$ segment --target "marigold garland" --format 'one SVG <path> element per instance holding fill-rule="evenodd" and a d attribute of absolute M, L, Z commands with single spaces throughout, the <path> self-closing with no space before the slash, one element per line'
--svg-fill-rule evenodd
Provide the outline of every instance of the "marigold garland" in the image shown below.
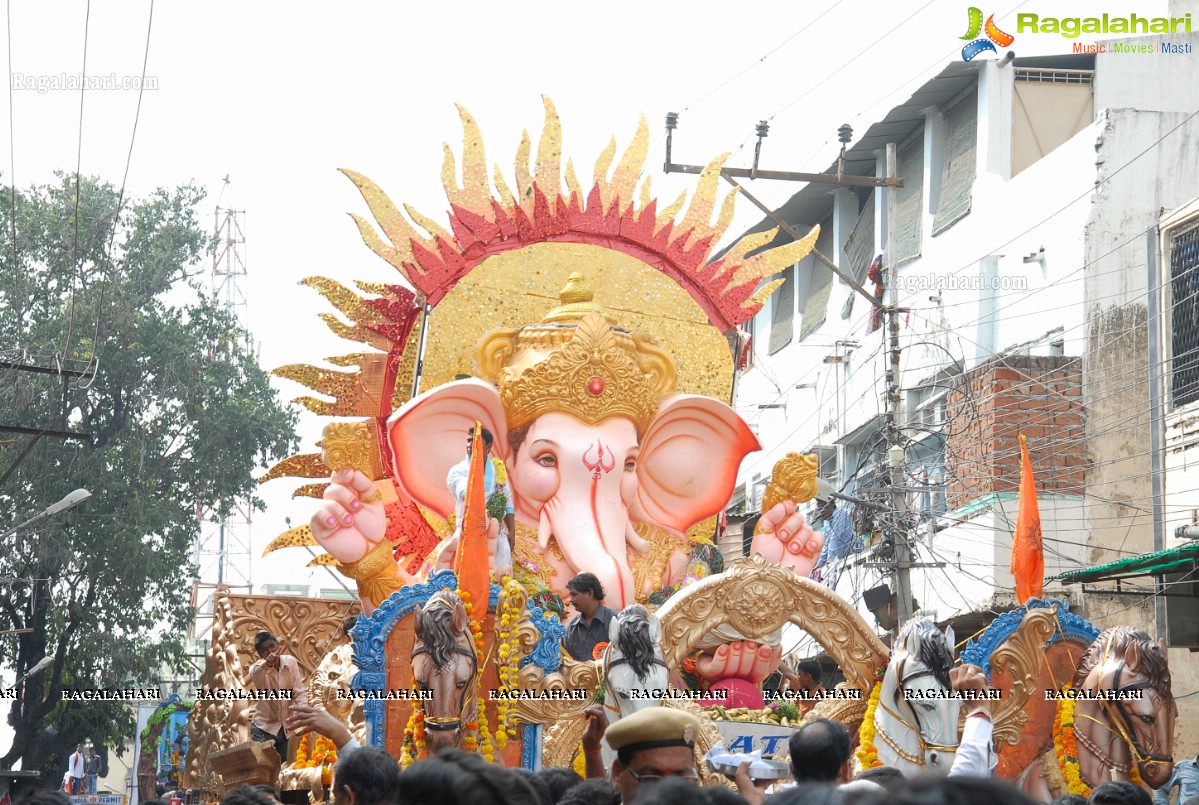
<path fill-rule="evenodd" d="M 463 740 L 463 750 L 473 752 L 478 750 L 478 740 L 475 733 L 478 731 L 478 721 L 473 721 L 464 723 L 464 727 L 467 733 Z"/>
<path fill-rule="evenodd" d="M 1068 793 L 1089 798 L 1092 789 L 1081 777 L 1076 735 L 1075 716 L 1076 700 L 1070 697 L 1070 685 L 1062 690 L 1063 697 L 1058 701 L 1053 727 L 1054 749 L 1059 768 L 1066 783 Z M 1135 763 L 1130 763 L 1129 780 L 1138 786 L 1145 787 Z"/>
<path fill-rule="evenodd" d="M 598 660 L 602 659 L 604 652 L 609 647 L 609 642 L 605 641 L 601 641 L 593 647 L 592 658 L 594 660 Z"/>
<path fill-rule="evenodd" d="M 406 768 L 416 760 L 427 757 L 425 718 L 423 710 L 414 706 L 405 729 L 400 761 L 402 768 Z"/>
<path fill-rule="evenodd" d="M 484 699 L 481 696 L 478 701 L 478 733 L 481 753 L 489 764 L 495 762 L 493 742 L 488 727 L 488 722 L 486 712 L 486 707 Z"/>
<path fill-rule="evenodd" d="M 885 765 L 878 757 L 876 748 L 874 743 L 875 735 L 874 715 L 878 705 L 883 681 L 879 679 L 875 684 L 869 697 L 859 734 L 859 746 L 856 752 L 856 756 L 862 769 L 878 767 Z"/>
<path fill-rule="evenodd" d="M 315 748 L 311 747 L 310 738 L 312 734 L 306 733 L 302 738 L 298 747 L 293 769 L 313 768 L 335 763 L 337 759 L 336 745 L 331 739 L 318 735 Z"/>
<path fill-rule="evenodd" d="M 520 603 L 523 592 L 521 585 L 508 575 L 501 580 L 501 589 L 497 614 L 497 635 L 498 675 L 501 687 L 507 689 L 514 689 L 519 681 L 519 672 L 521 656 L 518 627 L 520 619 Z M 497 706 L 497 721 L 495 741 L 501 751 L 505 749 L 509 739 L 517 735 L 514 721 L 515 709 L 507 700 L 501 700 Z"/>
<path fill-rule="evenodd" d="M 463 748 L 468 751 L 479 749 L 488 763 L 494 763 L 494 749 L 492 739 L 488 729 L 485 700 L 481 696 L 477 696 L 477 722 L 470 722 L 465 726 L 469 733 L 477 733 L 477 738 L 469 734 L 463 741 Z M 483 634 L 481 620 L 474 617 L 474 610 L 469 591 L 460 590 L 458 594 L 464 603 L 468 618 L 469 627 L 473 637 L 476 652 L 477 664 L 480 674 L 485 663 Z"/>

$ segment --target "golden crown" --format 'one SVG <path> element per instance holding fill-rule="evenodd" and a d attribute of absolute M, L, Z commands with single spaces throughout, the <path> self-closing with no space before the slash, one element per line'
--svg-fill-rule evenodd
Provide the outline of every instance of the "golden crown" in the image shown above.
<path fill-rule="evenodd" d="M 475 355 L 478 375 L 497 384 L 510 431 L 524 427 L 546 412 L 569 413 L 591 426 L 613 417 L 627 417 L 636 425 L 639 435 L 644 435 L 657 413 L 661 398 L 675 389 L 676 371 L 672 358 L 648 333 L 631 333 L 610 323 L 600 312 L 580 274 L 575 273 L 559 296 L 562 304 L 550 312 L 540 323 L 513 330 L 502 330 L 488 334 L 480 342 Z"/>

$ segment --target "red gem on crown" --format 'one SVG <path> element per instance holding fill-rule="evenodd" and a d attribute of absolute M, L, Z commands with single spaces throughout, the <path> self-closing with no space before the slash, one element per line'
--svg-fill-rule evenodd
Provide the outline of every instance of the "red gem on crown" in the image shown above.
<path fill-rule="evenodd" d="M 598 377 L 592 377 L 588 382 L 587 387 L 587 391 L 593 396 L 599 397 L 605 389 L 605 384 L 602 378 Z"/>

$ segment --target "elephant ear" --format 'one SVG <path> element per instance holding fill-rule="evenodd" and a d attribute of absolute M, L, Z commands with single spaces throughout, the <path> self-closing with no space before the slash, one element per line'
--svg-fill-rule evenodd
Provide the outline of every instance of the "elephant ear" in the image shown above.
<path fill-rule="evenodd" d="M 741 417 L 729 406 L 715 399 L 696 395 L 677 395 L 665 400 L 642 442 L 638 464 L 638 510 L 651 522 L 683 532 L 696 523 L 723 510 L 732 493 L 741 461 L 748 453 L 761 449 L 759 441 Z"/>
<path fill-rule="evenodd" d="M 466 379 L 441 385 L 411 400 L 389 418 L 387 436 L 392 454 L 394 476 L 412 499 L 445 518 L 455 511 L 455 501 L 446 484 L 447 476 L 453 466 L 464 459 L 468 432 L 477 420 L 494 435 L 493 454 L 503 459 L 508 458 L 507 428 L 496 388 L 477 379 Z"/>

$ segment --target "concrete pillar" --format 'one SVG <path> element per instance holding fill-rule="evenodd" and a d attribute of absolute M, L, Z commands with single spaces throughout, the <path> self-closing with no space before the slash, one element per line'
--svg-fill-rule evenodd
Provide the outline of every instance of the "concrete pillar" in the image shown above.
<path fill-rule="evenodd" d="M 1005 181 L 1011 177 L 1011 154 L 1012 128 L 1011 117 L 1014 70 L 1011 65 L 1000 67 L 997 60 L 988 60 L 981 63 L 978 86 L 978 114 L 977 139 L 978 177 L 990 176 Z"/>

